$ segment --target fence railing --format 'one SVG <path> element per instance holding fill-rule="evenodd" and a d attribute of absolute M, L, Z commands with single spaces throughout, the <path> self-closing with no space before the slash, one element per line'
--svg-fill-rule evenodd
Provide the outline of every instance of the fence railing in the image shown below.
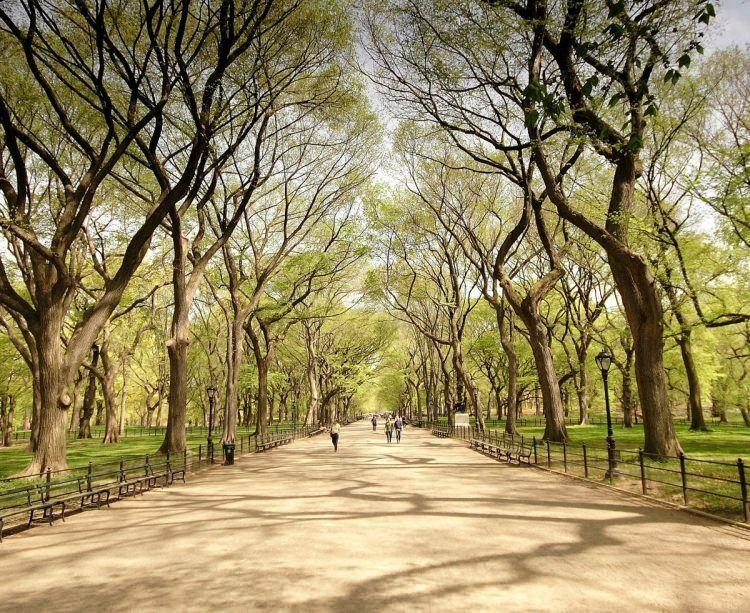
<path fill-rule="evenodd" d="M 0 508 L 9 508 L 28 497 L 28 489 L 37 492 L 49 500 L 50 494 L 68 485 L 78 487 L 81 492 L 93 492 L 103 484 L 111 484 L 115 487 L 129 479 L 131 475 L 140 471 L 148 474 L 160 469 L 171 476 L 174 472 L 194 473 L 223 459 L 222 447 L 220 443 L 210 445 L 202 443 L 197 445 L 188 446 L 182 453 L 158 455 L 154 454 L 126 456 L 100 462 L 89 461 L 86 465 L 60 470 L 47 470 L 36 476 L 15 476 L 0 479 Z M 269 439 L 297 439 L 312 436 L 322 431 L 318 426 L 296 425 L 269 429 Z M 256 452 L 258 441 L 254 433 L 241 432 L 237 435 L 235 445 L 235 457 Z M 75 505 L 69 503 L 69 507 L 75 509 Z"/>
<path fill-rule="evenodd" d="M 166 427 L 161 426 L 157 427 L 127 426 L 124 432 L 120 433 L 120 437 L 145 437 L 152 436 L 156 437 L 165 435 Z M 29 440 L 31 434 L 31 430 L 15 430 L 12 435 L 13 441 L 22 441 Z M 204 426 L 187 426 L 186 430 L 187 436 L 202 434 L 207 434 L 208 428 Z M 104 437 L 105 429 L 103 426 L 92 426 L 91 433 L 93 439 Z M 276 423 L 269 426 L 269 430 L 274 431 L 280 428 L 288 428 L 296 425 L 292 423 Z M 70 442 L 78 439 L 78 431 L 67 431 L 67 440 Z M 237 427 L 238 433 L 248 434 L 254 432 L 254 427 Z M 219 428 L 216 427 L 213 430 L 215 434 Z M 298 427 L 302 424 L 296 424 Z"/>
<path fill-rule="evenodd" d="M 542 427 L 546 426 L 544 416 L 517 417 L 516 422 L 517 427 Z M 741 422 L 732 421 L 726 422 L 721 422 L 719 418 L 709 417 L 704 419 L 707 425 L 715 427 L 725 427 L 748 428 Z M 485 418 L 485 423 L 486 427 L 491 428 L 504 427 L 506 420 L 494 418 Z M 598 415 L 594 415 L 587 418 L 586 425 L 606 425 L 606 417 Z M 566 417 L 564 420 L 566 426 L 570 426 L 579 425 L 579 419 L 576 417 Z M 624 418 L 613 415 L 612 420 L 613 426 L 624 426 Z M 673 418 L 673 424 L 689 425 L 691 422 L 684 418 Z M 447 417 L 443 416 L 438 418 L 438 422 L 447 425 L 448 421 Z M 639 418 L 632 423 L 638 426 L 642 425 L 642 421 Z M 473 423 L 474 417 L 470 416 Z"/>
<path fill-rule="evenodd" d="M 466 440 L 477 439 L 497 446 L 530 445 L 533 451 L 530 462 L 539 467 L 613 485 L 631 492 L 651 497 L 699 511 L 746 523 L 750 523 L 750 507 L 746 464 L 743 457 L 731 462 L 695 458 L 682 454 L 656 459 L 641 449 L 633 450 L 614 449 L 611 461 L 606 443 L 595 445 L 583 443 L 559 443 L 539 440 L 535 437 L 512 436 L 498 430 L 479 430 L 474 427 L 451 427 L 446 424 L 417 421 L 415 425 L 430 428 L 435 435 Z"/>

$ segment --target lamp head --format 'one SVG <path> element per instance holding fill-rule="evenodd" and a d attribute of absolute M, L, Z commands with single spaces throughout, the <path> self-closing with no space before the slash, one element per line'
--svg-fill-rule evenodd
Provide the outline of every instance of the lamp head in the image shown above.
<path fill-rule="evenodd" d="M 602 373 L 607 373 L 611 366 L 612 358 L 604 349 L 595 357 L 595 361 Z"/>

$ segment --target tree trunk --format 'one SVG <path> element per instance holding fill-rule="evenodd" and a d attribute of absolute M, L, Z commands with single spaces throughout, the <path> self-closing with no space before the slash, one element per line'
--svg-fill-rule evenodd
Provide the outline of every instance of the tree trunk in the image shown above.
<path fill-rule="evenodd" d="M 91 421 L 95 410 L 96 388 L 97 380 L 95 371 L 98 364 L 99 356 L 99 349 L 97 345 L 93 346 L 91 369 L 89 370 L 87 386 L 85 391 L 81 410 L 78 434 L 77 439 L 92 438 L 91 429 Z"/>
<path fill-rule="evenodd" d="M 318 373 L 317 358 L 312 331 L 308 326 L 305 326 L 305 337 L 307 353 L 307 376 L 310 393 L 305 424 L 310 425 L 318 422 L 318 415 L 320 399 L 320 392 L 318 384 Z"/>
<path fill-rule="evenodd" d="M 67 411 L 72 401 L 66 378 L 60 336 L 62 329 L 62 305 L 50 305 L 47 309 L 40 306 L 39 310 L 41 317 L 39 334 L 36 339 L 39 358 L 40 408 L 38 437 L 32 460 L 22 474 L 33 475 L 42 473 L 47 470 L 61 470 L 67 468 L 66 446 L 67 442 Z"/>
<path fill-rule="evenodd" d="M 105 431 L 102 444 L 119 443 L 119 430 L 117 416 L 117 401 L 114 387 L 115 381 L 116 371 L 105 372 L 102 388 L 104 399 L 104 405 L 106 409 L 105 422 Z"/>
<path fill-rule="evenodd" d="M 502 347 L 507 359 L 508 367 L 508 386 L 506 399 L 506 415 L 505 432 L 510 435 L 515 436 L 517 433 L 516 425 L 517 409 L 517 377 L 518 373 L 517 356 L 515 349 L 515 332 L 513 318 L 512 314 L 505 311 L 505 307 L 502 307 L 501 311 L 497 311 L 498 324 L 500 331 L 500 338 Z M 508 322 L 507 331 L 505 331 L 504 321 L 507 317 Z"/>
<path fill-rule="evenodd" d="M 625 309 L 632 335 L 635 352 L 635 372 L 644 424 L 644 452 L 658 458 L 676 455 L 681 449 L 677 440 L 667 398 L 667 384 L 663 361 L 663 310 L 652 275 L 643 259 L 635 257 L 619 257 L 619 254 L 609 253 L 610 266 Z"/>
<path fill-rule="evenodd" d="M 680 350 L 688 382 L 688 401 L 690 420 L 691 422 L 690 431 L 708 431 L 705 422 L 703 412 L 700 381 L 695 363 L 693 357 L 691 341 L 691 332 L 689 328 L 683 328 L 677 340 Z"/>
<path fill-rule="evenodd" d="M 546 327 L 532 301 L 527 297 L 523 301 L 520 315 L 529 333 L 529 341 L 538 374 L 545 420 L 545 428 L 543 439 L 553 442 L 567 442 L 568 438 L 564 416 L 564 410 L 557 376 L 554 367 L 553 355 L 549 343 Z"/>
<path fill-rule="evenodd" d="M 746 407 L 741 406 L 739 410 L 743 419 L 744 424 L 746 427 L 750 427 L 750 415 Z"/>
<path fill-rule="evenodd" d="M 585 425 L 588 421 L 588 396 L 587 398 L 588 386 L 587 359 L 588 353 L 588 344 L 582 340 L 580 349 L 578 353 L 579 370 L 576 382 L 576 392 L 578 400 L 579 410 L 579 425 Z"/>
<path fill-rule="evenodd" d="M 238 420 L 239 398 L 239 380 L 244 351 L 244 336 L 243 323 L 236 313 L 229 331 L 230 338 L 227 338 L 228 350 L 224 424 L 222 438 L 222 443 L 235 443 Z"/>

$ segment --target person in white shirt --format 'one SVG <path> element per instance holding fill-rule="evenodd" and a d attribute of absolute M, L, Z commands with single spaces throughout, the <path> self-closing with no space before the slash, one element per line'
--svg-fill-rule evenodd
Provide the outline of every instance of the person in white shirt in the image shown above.
<path fill-rule="evenodd" d="M 330 430 L 331 439 L 334 447 L 336 453 L 338 449 L 338 445 L 339 435 L 341 430 L 341 426 L 338 422 L 336 418 L 334 418 L 331 425 Z"/>

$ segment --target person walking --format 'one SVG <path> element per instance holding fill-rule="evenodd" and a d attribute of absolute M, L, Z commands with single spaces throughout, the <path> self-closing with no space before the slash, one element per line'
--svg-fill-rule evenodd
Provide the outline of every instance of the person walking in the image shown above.
<path fill-rule="evenodd" d="M 377 427 L 377 419 L 376 415 L 373 414 L 371 421 L 372 423 L 373 432 L 375 432 Z"/>
<path fill-rule="evenodd" d="M 388 444 L 392 443 L 393 423 L 389 417 L 386 418 L 385 427 L 386 439 Z"/>
<path fill-rule="evenodd" d="M 403 424 L 402 420 L 400 416 L 397 416 L 394 422 L 394 428 L 396 432 L 396 437 L 397 443 L 400 443 L 402 432 Z"/>
<path fill-rule="evenodd" d="M 330 430 L 330 434 L 334 449 L 336 453 L 338 449 L 339 436 L 341 429 L 341 427 L 336 418 L 334 418 Z"/>

